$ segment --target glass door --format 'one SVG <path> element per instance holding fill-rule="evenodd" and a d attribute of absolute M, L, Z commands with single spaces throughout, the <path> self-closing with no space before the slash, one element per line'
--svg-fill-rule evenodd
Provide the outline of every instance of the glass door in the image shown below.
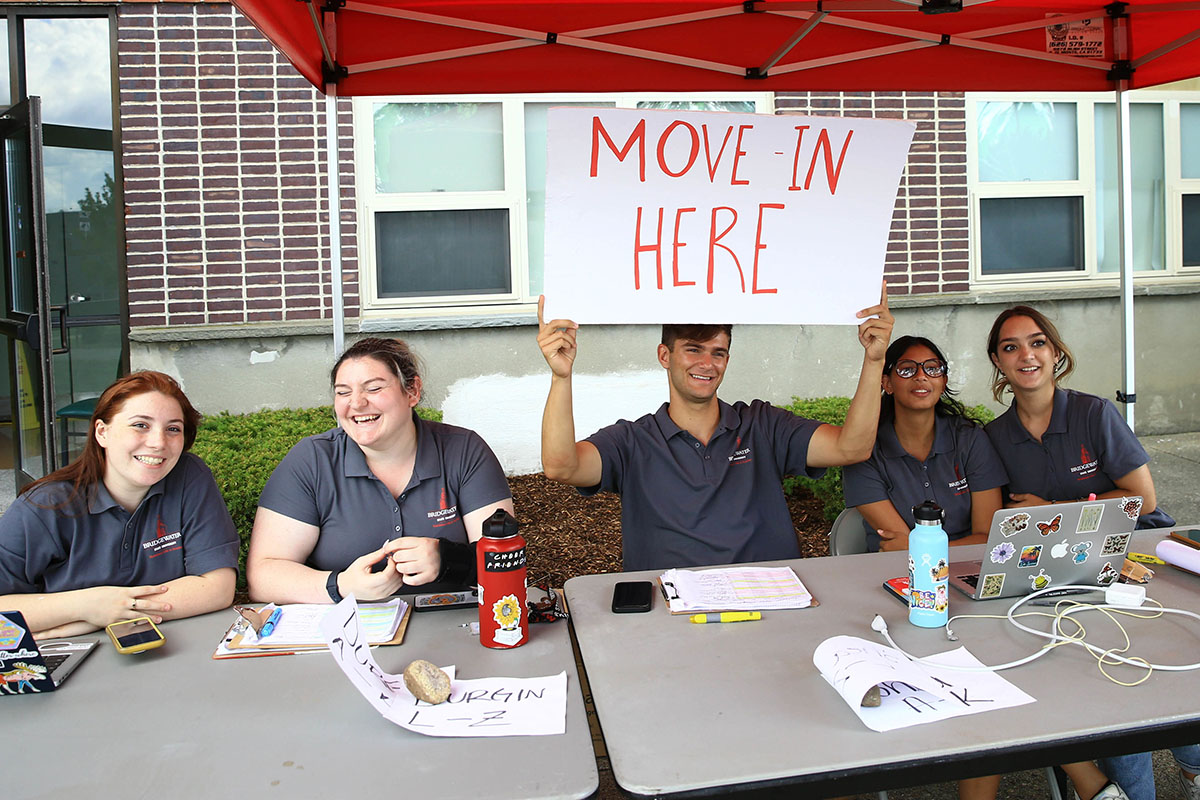
<path fill-rule="evenodd" d="M 3 201 L 0 205 L 6 278 L 4 319 L 0 320 L 9 366 L 14 466 L 18 488 L 46 474 L 55 467 L 54 406 L 53 333 L 62 347 L 64 328 L 63 309 L 50 307 L 45 232 L 45 218 L 42 173 L 42 140 L 40 99 L 32 97 L 0 113 L 0 142 L 3 146 Z"/>

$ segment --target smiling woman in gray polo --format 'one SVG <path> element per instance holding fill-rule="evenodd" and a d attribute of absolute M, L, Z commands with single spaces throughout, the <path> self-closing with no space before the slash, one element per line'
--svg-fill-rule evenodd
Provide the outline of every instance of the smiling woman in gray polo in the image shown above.
<path fill-rule="evenodd" d="M 117 380 L 99 398 L 83 454 L 71 464 L 28 486 L 0 520 L 0 607 L 19 609 L 39 639 L 92 631 L 117 621 L 150 615 L 156 622 L 221 609 L 233 601 L 239 538 L 211 473 L 199 458 L 186 452 L 192 445 L 200 417 L 172 377 L 147 370 Z"/>
<path fill-rule="evenodd" d="M 476 433 L 459 427 L 420 420 L 414 412 L 422 391 L 415 357 L 402 341 L 372 338 L 362 340 L 347 350 L 333 368 L 334 406 L 339 428 L 300 441 L 277 467 L 261 495 L 247 562 L 247 578 L 252 598 L 277 602 L 335 602 L 352 593 L 358 600 L 380 600 L 412 585 L 431 592 L 471 584 L 474 574 L 474 542 L 481 536 L 483 523 L 497 508 L 513 513 L 510 490 L 497 458 Z"/>

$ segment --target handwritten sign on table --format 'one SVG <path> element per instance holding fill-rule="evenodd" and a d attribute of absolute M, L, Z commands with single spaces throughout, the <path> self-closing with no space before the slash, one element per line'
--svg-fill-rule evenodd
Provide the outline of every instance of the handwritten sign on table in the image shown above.
<path fill-rule="evenodd" d="M 549 110 L 545 255 L 546 318 L 569 318 L 580 323 L 682 322 L 784 324 L 857 323 L 854 313 L 877 302 L 897 189 L 916 124 L 901 120 L 590 108 L 573 107 Z"/>
<path fill-rule="evenodd" d="M 321 623 L 321 631 L 336 662 L 360 692 L 385 718 L 409 730 L 431 736 L 469 737 L 561 734 L 565 732 L 566 696 L 566 673 L 526 679 L 497 677 L 471 680 L 455 680 L 455 667 L 443 667 L 452 680 L 450 698 L 442 704 L 431 705 L 418 700 L 406 688 L 402 676 L 386 673 L 375 662 L 363 631 L 355 599 L 351 596 L 344 599 L 325 616 Z"/>
<path fill-rule="evenodd" d="M 823 678 L 828 681 L 869 728 L 881 732 L 971 714 L 1035 702 L 1033 698 L 981 664 L 965 647 L 927 658 L 920 662 L 911 661 L 898 651 L 857 637 L 837 636 L 823 641 L 814 652 L 813 661 Z M 861 701 L 868 688 L 880 685 L 881 706 L 863 708 Z M 977 671 L 967 671 L 955 668 L 970 668 Z"/>

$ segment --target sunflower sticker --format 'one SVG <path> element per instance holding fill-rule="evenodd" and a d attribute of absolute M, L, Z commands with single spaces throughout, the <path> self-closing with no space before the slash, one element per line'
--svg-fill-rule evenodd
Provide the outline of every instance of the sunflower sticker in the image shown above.
<path fill-rule="evenodd" d="M 521 626 L 522 605 L 514 594 L 502 596 L 492 607 L 494 619 L 500 628 L 495 632 L 495 641 L 503 645 L 512 646 L 518 645 L 523 637 Z"/>

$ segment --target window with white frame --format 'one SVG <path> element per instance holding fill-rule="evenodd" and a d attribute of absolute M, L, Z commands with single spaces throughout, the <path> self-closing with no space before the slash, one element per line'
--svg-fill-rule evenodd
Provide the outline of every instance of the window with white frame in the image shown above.
<path fill-rule="evenodd" d="M 600 107 L 663 108 L 773 113 L 772 95 L 759 93 L 700 97 L 607 95 L 355 98 L 354 107 L 361 272 L 364 316 L 439 315 L 521 307 L 535 301 L 542 288 L 546 166 L 546 120 L 549 107 L 568 105 Z"/>
<path fill-rule="evenodd" d="M 968 96 L 968 162 L 972 217 L 972 280 L 976 284 L 1116 279 L 1120 264 L 1116 118 L 1114 95 L 1021 95 L 978 94 Z M 1131 94 L 1130 108 L 1133 239 L 1133 268 L 1142 277 L 1177 277 L 1200 265 L 1200 97 L 1194 92 L 1143 91 Z"/>

